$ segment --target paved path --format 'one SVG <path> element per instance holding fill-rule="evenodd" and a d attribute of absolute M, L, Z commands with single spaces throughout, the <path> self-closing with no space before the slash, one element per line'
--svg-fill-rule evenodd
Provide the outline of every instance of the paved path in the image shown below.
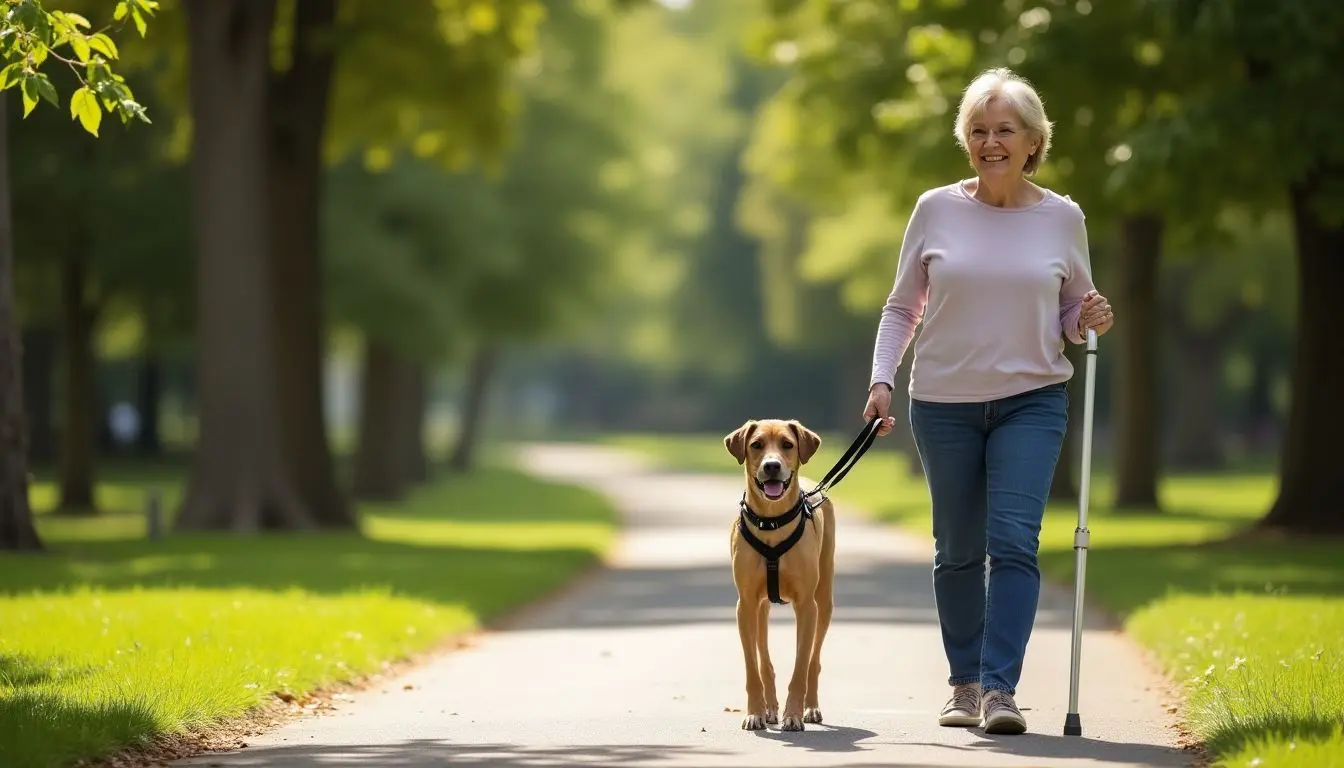
<path fill-rule="evenodd" d="M 610 568 L 463 651 L 446 655 L 395 682 L 341 704 L 334 713 L 303 719 L 254 740 L 243 750 L 180 761 L 183 766 L 734 766 L 765 768 L 788 766 L 1185 766 L 1191 755 L 1175 748 L 1176 734 L 1159 700 L 1161 687 L 1129 645 L 1104 628 L 1091 629 L 1084 640 L 1082 714 L 1085 738 L 1059 736 L 1067 704 L 1071 602 L 1067 594 L 1051 590 L 1044 597 L 1018 697 L 1032 731 L 1020 736 L 987 736 L 977 729 L 939 728 L 935 716 L 947 693 L 924 545 L 851 516 L 842 516 L 838 530 L 837 610 L 824 653 L 821 702 L 827 723 L 796 733 L 740 730 L 743 682 L 731 583 L 726 563 L 727 538 L 741 484 L 729 478 L 662 474 L 630 457 L 593 446 L 534 446 L 523 455 L 530 468 L 552 477 L 589 484 L 609 494 L 627 515 L 627 532 Z M 787 607 L 774 609 L 770 638 L 782 699 L 792 661 L 793 618 Z"/>

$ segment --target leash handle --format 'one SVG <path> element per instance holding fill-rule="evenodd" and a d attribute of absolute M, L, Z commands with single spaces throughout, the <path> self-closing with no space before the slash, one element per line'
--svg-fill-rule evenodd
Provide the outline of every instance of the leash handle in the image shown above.
<path fill-rule="evenodd" d="M 876 437 L 881 421 L 881 417 L 874 417 L 852 442 L 846 451 L 812 491 L 808 492 L 808 496 L 815 495 L 829 489 L 840 482 L 872 445 Z"/>

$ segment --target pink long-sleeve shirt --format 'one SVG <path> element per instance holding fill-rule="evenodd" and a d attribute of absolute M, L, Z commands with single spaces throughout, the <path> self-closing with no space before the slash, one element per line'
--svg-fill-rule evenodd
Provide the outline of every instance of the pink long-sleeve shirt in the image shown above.
<path fill-rule="evenodd" d="M 909 395 L 914 399 L 941 402 L 981 402 L 1009 396 L 1070 379 L 1074 368 L 1064 354 L 1064 337 L 1075 344 L 1084 342 L 1078 328 L 1082 299 L 1093 287 L 1084 214 L 1075 201 L 1048 190 L 1038 204 L 1020 208 L 998 208 L 974 199 L 959 182 L 926 191 L 920 196 L 907 224 L 892 291 L 882 310 L 874 347 L 870 387 L 880 381 L 894 388 L 894 374 L 922 321 L 910 369 Z"/>

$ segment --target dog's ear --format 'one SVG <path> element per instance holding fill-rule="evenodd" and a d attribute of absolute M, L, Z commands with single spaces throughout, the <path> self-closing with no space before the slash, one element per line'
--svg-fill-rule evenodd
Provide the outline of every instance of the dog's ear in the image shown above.
<path fill-rule="evenodd" d="M 726 450 L 741 464 L 745 462 L 748 444 L 752 433 L 757 424 L 756 420 L 747 420 L 742 426 L 725 436 L 724 443 Z"/>
<path fill-rule="evenodd" d="M 795 434 L 798 447 L 800 464 L 805 464 L 813 457 L 820 446 L 822 441 L 819 435 L 805 427 L 798 420 L 790 420 L 789 425 Z"/>

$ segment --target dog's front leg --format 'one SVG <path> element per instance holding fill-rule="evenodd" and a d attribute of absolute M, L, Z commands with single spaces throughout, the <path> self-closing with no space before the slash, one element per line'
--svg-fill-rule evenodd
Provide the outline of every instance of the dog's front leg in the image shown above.
<path fill-rule="evenodd" d="M 804 731 L 804 715 L 803 706 L 807 688 L 809 665 L 812 654 L 818 617 L 818 606 L 815 598 L 809 590 L 802 593 L 795 602 L 796 632 L 796 645 L 794 663 L 780 730 L 789 731 Z"/>
<path fill-rule="evenodd" d="M 757 621 L 757 633 L 758 665 L 764 690 L 765 706 L 765 719 L 768 724 L 779 724 L 779 706 L 777 698 L 776 677 L 768 646 L 769 618 L 771 604 L 767 601 L 761 601 Z"/>
<path fill-rule="evenodd" d="M 765 704 L 757 654 L 759 623 L 759 607 L 740 597 L 737 604 L 737 621 L 744 658 L 747 696 L 746 713 L 742 723 L 742 728 L 748 730 L 760 730 L 765 728 L 766 724 Z"/>
<path fill-rule="evenodd" d="M 821 723 L 823 719 L 819 703 L 819 679 L 821 668 L 821 652 L 833 616 L 834 604 L 831 581 L 827 578 L 817 589 L 817 602 L 818 606 L 815 636 L 809 667 L 807 691 L 805 698 L 804 721 L 810 723 Z"/>

